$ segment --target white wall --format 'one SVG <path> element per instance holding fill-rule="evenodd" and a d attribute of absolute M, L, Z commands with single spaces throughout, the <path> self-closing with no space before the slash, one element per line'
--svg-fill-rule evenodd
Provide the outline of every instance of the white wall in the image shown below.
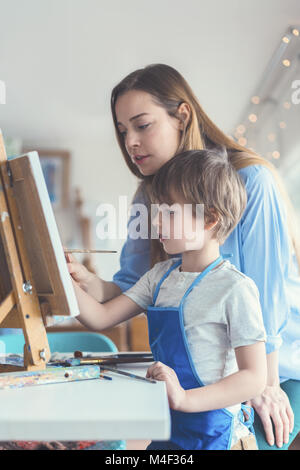
<path fill-rule="evenodd" d="M 85 199 L 95 204 L 99 201 L 117 203 L 118 194 L 132 196 L 136 186 L 135 180 L 125 166 L 115 140 L 110 112 L 110 94 L 112 87 L 130 71 L 155 62 L 167 63 L 177 68 L 186 77 L 209 115 L 226 131 L 231 131 L 257 84 L 281 36 L 288 25 L 300 23 L 299 0 L 189 0 L 185 2 L 181 0 L 109 0 L 0 0 L 0 79 L 5 81 L 7 92 L 6 105 L 0 105 L 0 126 L 6 136 L 22 137 L 24 144 L 39 147 L 66 148 L 72 152 L 72 186 L 81 186 Z M 104 261 L 107 278 L 117 269 L 117 258 Z"/>

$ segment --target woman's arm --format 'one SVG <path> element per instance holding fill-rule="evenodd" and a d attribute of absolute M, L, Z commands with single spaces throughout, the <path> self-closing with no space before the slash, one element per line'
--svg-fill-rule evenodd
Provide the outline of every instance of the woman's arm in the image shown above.
<path fill-rule="evenodd" d="M 73 282 L 74 290 L 77 298 L 80 314 L 77 319 L 88 328 L 94 330 L 101 330 L 109 328 L 129 319 L 143 312 L 144 310 L 127 296 L 121 295 L 103 304 L 98 302 L 81 288 L 74 280 Z"/>
<path fill-rule="evenodd" d="M 174 370 L 161 363 L 156 363 L 149 368 L 147 372 L 147 376 L 157 380 L 164 380 L 166 384 L 170 407 L 176 410 L 186 412 L 201 412 L 223 408 L 243 402 L 256 395 L 262 393 L 265 387 L 267 375 L 267 368 L 264 342 L 258 342 L 248 346 L 243 346 L 235 349 L 239 371 L 213 384 L 189 390 L 184 390 L 180 385 Z"/>
<path fill-rule="evenodd" d="M 293 429 L 293 415 L 288 398 L 279 386 L 278 353 L 281 344 L 281 333 L 288 320 L 290 305 L 286 285 L 286 277 L 289 270 L 290 252 L 290 244 L 287 219 L 283 200 L 271 172 L 262 166 L 255 166 L 242 169 L 240 173 L 245 181 L 248 199 L 246 210 L 240 223 L 241 255 L 241 271 L 254 280 L 259 290 L 264 323 L 267 335 L 267 344 L 268 384 L 262 395 L 251 402 L 263 424 L 267 441 L 270 445 L 274 445 L 274 436 L 272 422 L 275 428 L 276 445 L 281 446 L 283 442 L 288 442 L 288 429 Z"/>
<path fill-rule="evenodd" d="M 267 355 L 267 364 L 268 368 L 267 385 L 263 393 L 250 401 L 246 402 L 254 408 L 260 417 L 264 428 L 268 444 L 272 446 L 275 442 L 272 422 L 274 423 L 276 443 L 278 447 L 281 447 L 283 443 L 288 443 L 289 439 L 289 433 L 293 432 L 294 422 L 294 415 L 287 396 L 285 392 L 281 389 L 278 374 L 278 351 L 275 351 Z"/>

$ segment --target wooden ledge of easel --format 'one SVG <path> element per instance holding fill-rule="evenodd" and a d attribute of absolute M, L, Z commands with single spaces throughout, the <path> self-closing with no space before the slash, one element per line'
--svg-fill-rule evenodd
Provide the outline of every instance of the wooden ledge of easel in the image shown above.
<path fill-rule="evenodd" d="M 15 366 L 8 364 L 0 364 L 0 374 L 4 373 L 17 372 L 27 372 L 41 370 L 45 370 L 45 367 L 28 365 L 29 366 L 23 367 L 19 366 Z"/>

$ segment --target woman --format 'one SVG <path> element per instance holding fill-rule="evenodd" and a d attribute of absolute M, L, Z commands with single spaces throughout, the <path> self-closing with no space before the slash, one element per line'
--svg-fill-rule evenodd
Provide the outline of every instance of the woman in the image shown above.
<path fill-rule="evenodd" d="M 222 254 L 232 254 L 231 263 L 255 281 L 259 289 L 267 337 L 268 384 L 263 394 L 250 402 L 260 419 L 256 419 L 256 431 L 259 448 L 268 448 L 275 443 L 285 449 L 300 429 L 296 398 L 300 391 L 300 376 L 295 363 L 287 360 L 300 336 L 300 279 L 298 269 L 300 265 L 300 250 L 297 246 L 291 204 L 275 169 L 270 163 L 250 150 L 243 147 L 224 134 L 205 114 L 188 84 L 176 70 L 166 65 L 158 64 L 149 66 L 131 73 L 113 89 L 111 99 L 112 112 L 118 143 L 130 171 L 141 180 L 133 202 L 149 205 L 152 178 L 158 169 L 176 154 L 182 151 L 222 146 L 226 148 L 231 161 L 244 180 L 248 198 L 247 206 L 241 221 L 221 248 Z M 101 302 L 111 299 L 130 287 L 156 262 L 166 259 L 158 240 L 142 239 L 132 240 L 130 233 L 122 250 L 120 262 L 122 268 L 114 276 L 112 282 L 107 282 L 90 273 L 73 258 L 69 265 L 70 272 L 83 288 Z M 280 387 L 279 368 L 279 349 L 282 343 L 282 335 L 285 341 L 283 345 L 285 353 L 280 359 L 280 374 L 285 380 Z M 285 389 L 293 399 L 292 403 L 297 419 L 294 427 L 294 415 Z M 129 229 L 134 217 L 129 220 Z M 272 422 L 275 430 L 273 434 Z"/>

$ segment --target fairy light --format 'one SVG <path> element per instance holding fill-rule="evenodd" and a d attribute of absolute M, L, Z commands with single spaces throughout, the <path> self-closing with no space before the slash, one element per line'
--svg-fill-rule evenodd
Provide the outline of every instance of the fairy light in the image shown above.
<path fill-rule="evenodd" d="M 257 120 L 258 119 L 256 114 L 253 113 L 249 115 L 248 118 L 250 122 L 255 123 Z"/>
<path fill-rule="evenodd" d="M 246 127 L 245 126 L 241 124 L 242 125 L 239 125 L 236 129 L 238 134 L 244 134 L 246 130 Z"/>
<path fill-rule="evenodd" d="M 274 142 L 276 139 L 276 135 L 274 133 L 270 133 L 268 136 L 268 140 L 271 142 Z"/>
<path fill-rule="evenodd" d="M 259 104 L 260 102 L 260 97 L 258 96 L 254 96 L 251 98 L 251 102 L 254 104 Z"/>
<path fill-rule="evenodd" d="M 242 123 L 236 127 L 234 135 L 238 143 L 242 146 L 246 146 L 247 142 L 246 136 L 244 135 L 247 130 L 247 122 L 245 127 Z M 293 40 L 293 36 L 298 37 L 300 36 L 300 32 L 298 28 L 290 28 L 288 33 L 281 38 L 283 43 L 288 44 Z M 278 150 L 276 150 L 267 152 L 267 157 L 271 159 L 279 159 L 281 155 Z M 282 66 L 289 68 L 294 64 L 292 56 L 289 60 L 288 58 L 283 58 L 281 62 Z M 258 113 L 251 112 L 248 116 L 248 120 L 253 124 L 258 121 Z M 251 96 L 251 104 L 257 105 L 261 103 L 261 97 L 257 95 Z M 275 142 L 277 138 L 277 134 L 272 132 L 267 135 L 267 139 L 271 142 Z M 286 110 L 291 110 L 291 103 L 288 101 L 284 101 L 281 106 Z M 283 120 L 277 123 L 280 129 L 287 129 L 287 123 Z M 250 126 L 248 129 L 252 130 Z M 253 142 L 249 142 L 250 144 Z"/>
<path fill-rule="evenodd" d="M 245 137 L 241 137 L 238 139 L 238 143 L 242 146 L 246 146 L 247 144 L 247 139 Z"/>

